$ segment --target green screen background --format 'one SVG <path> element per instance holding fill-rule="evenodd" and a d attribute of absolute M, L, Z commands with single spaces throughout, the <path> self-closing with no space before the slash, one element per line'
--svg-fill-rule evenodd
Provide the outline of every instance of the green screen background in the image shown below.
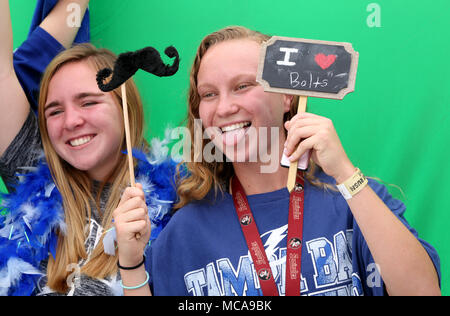
<path fill-rule="evenodd" d="M 450 1 L 386 0 L 373 1 L 355 0 L 338 1 L 268 0 L 191 0 L 152 1 L 144 0 L 95 0 L 90 3 L 92 42 L 98 46 L 106 47 L 118 53 L 134 50 L 147 46 L 153 46 L 162 52 L 168 45 L 174 45 L 180 52 L 181 68 L 173 78 L 159 78 L 140 71 L 135 77 L 144 99 L 148 138 L 164 136 L 165 127 L 181 125 L 186 113 L 186 93 L 188 88 L 189 68 L 200 40 L 209 33 L 227 25 L 243 25 L 271 35 L 349 42 L 360 55 L 355 92 L 348 95 L 342 101 L 312 98 L 308 100 L 309 111 L 332 119 L 349 157 L 366 175 L 382 179 L 394 196 L 402 200 L 407 206 L 406 218 L 422 237 L 436 247 L 441 259 L 443 295 L 450 295 L 450 232 L 450 185 L 449 150 L 450 122 L 450 62 L 449 19 Z M 26 38 L 35 3 L 28 0 L 13 0 L 11 4 L 15 48 Z M 368 27 L 367 18 L 373 11 L 367 12 L 367 6 L 375 2 L 381 9 L 381 27 Z"/>

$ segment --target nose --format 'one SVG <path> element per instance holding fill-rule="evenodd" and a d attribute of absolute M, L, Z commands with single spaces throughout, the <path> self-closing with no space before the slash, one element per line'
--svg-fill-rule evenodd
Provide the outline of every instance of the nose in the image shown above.
<path fill-rule="evenodd" d="M 64 117 L 64 128 L 68 130 L 73 130 L 80 126 L 84 124 L 85 120 L 83 116 L 82 112 L 80 108 L 76 106 L 67 106 L 65 110 Z"/>
<path fill-rule="evenodd" d="M 216 114 L 220 117 L 227 117 L 236 113 L 239 111 L 239 107 L 236 101 L 238 101 L 230 95 L 226 95 L 222 94 L 219 99 L 219 101 L 216 110 Z"/>

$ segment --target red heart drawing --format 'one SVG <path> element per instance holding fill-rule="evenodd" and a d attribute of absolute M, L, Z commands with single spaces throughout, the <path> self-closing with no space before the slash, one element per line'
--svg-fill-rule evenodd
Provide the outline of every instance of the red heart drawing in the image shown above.
<path fill-rule="evenodd" d="M 337 57 L 337 55 L 329 55 L 327 56 L 322 53 L 320 53 L 315 56 L 315 60 L 318 65 L 324 70 L 330 67 L 335 61 Z"/>

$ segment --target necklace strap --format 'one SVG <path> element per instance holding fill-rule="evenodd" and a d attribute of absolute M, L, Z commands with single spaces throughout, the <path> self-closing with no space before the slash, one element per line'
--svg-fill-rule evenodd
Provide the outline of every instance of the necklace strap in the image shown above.
<path fill-rule="evenodd" d="M 303 227 L 304 205 L 304 181 L 300 175 L 298 172 L 295 186 L 290 195 L 289 213 L 288 228 L 287 245 L 286 260 L 286 295 L 291 296 L 300 296 L 301 268 L 301 259 L 303 240 Z"/>
<path fill-rule="evenodd" d="M 258 229 L 243 188 L 237 177 L 235 175 L 232 179 L 231 185 L 233 200 L 237 216 L 247 244 L 259 280 L 260 286 L 264 296 L 278 296 L 278 291 L 270 265 Z M 286 295 L 300 295 L 301 263 L 302 238 L 303 230 L 304 186 L 304 181 L 299 172 L 297 176 L 295 189 L 290 193 L 290 199 L 287 246 L 286 269 Z"/>
<path fill-rule="evenodd" d="M 235 207 L 240 224 L 250 252 L 259 281 L 264 296 L 278 296 L 278 292 L 272 273 L 268 259 L 263 246 L 261 238 L 246 196 L 243 188 L 237 177 L 234 175 L 232 182 L 232 193 Z"/>

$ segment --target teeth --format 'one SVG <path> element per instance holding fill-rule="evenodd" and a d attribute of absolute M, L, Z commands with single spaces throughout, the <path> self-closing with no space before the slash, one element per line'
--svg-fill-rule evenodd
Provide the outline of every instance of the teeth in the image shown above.
<path fill-rule="evenodd" d="M 70 141 L 71 146 L 75 147 L 80 146 L 89 142 L 92 138 L 92 136 L 86 136 L 81 138 L 80 138 Z"/>
<path fill-rule="evenodd" d="M 228 132 L 241 128 L 245 127 L 250 125 L 250 122 L 241 122 L 243 123 L 239 123 L 226 126 L 221 128 L 222 132 Z"/>

